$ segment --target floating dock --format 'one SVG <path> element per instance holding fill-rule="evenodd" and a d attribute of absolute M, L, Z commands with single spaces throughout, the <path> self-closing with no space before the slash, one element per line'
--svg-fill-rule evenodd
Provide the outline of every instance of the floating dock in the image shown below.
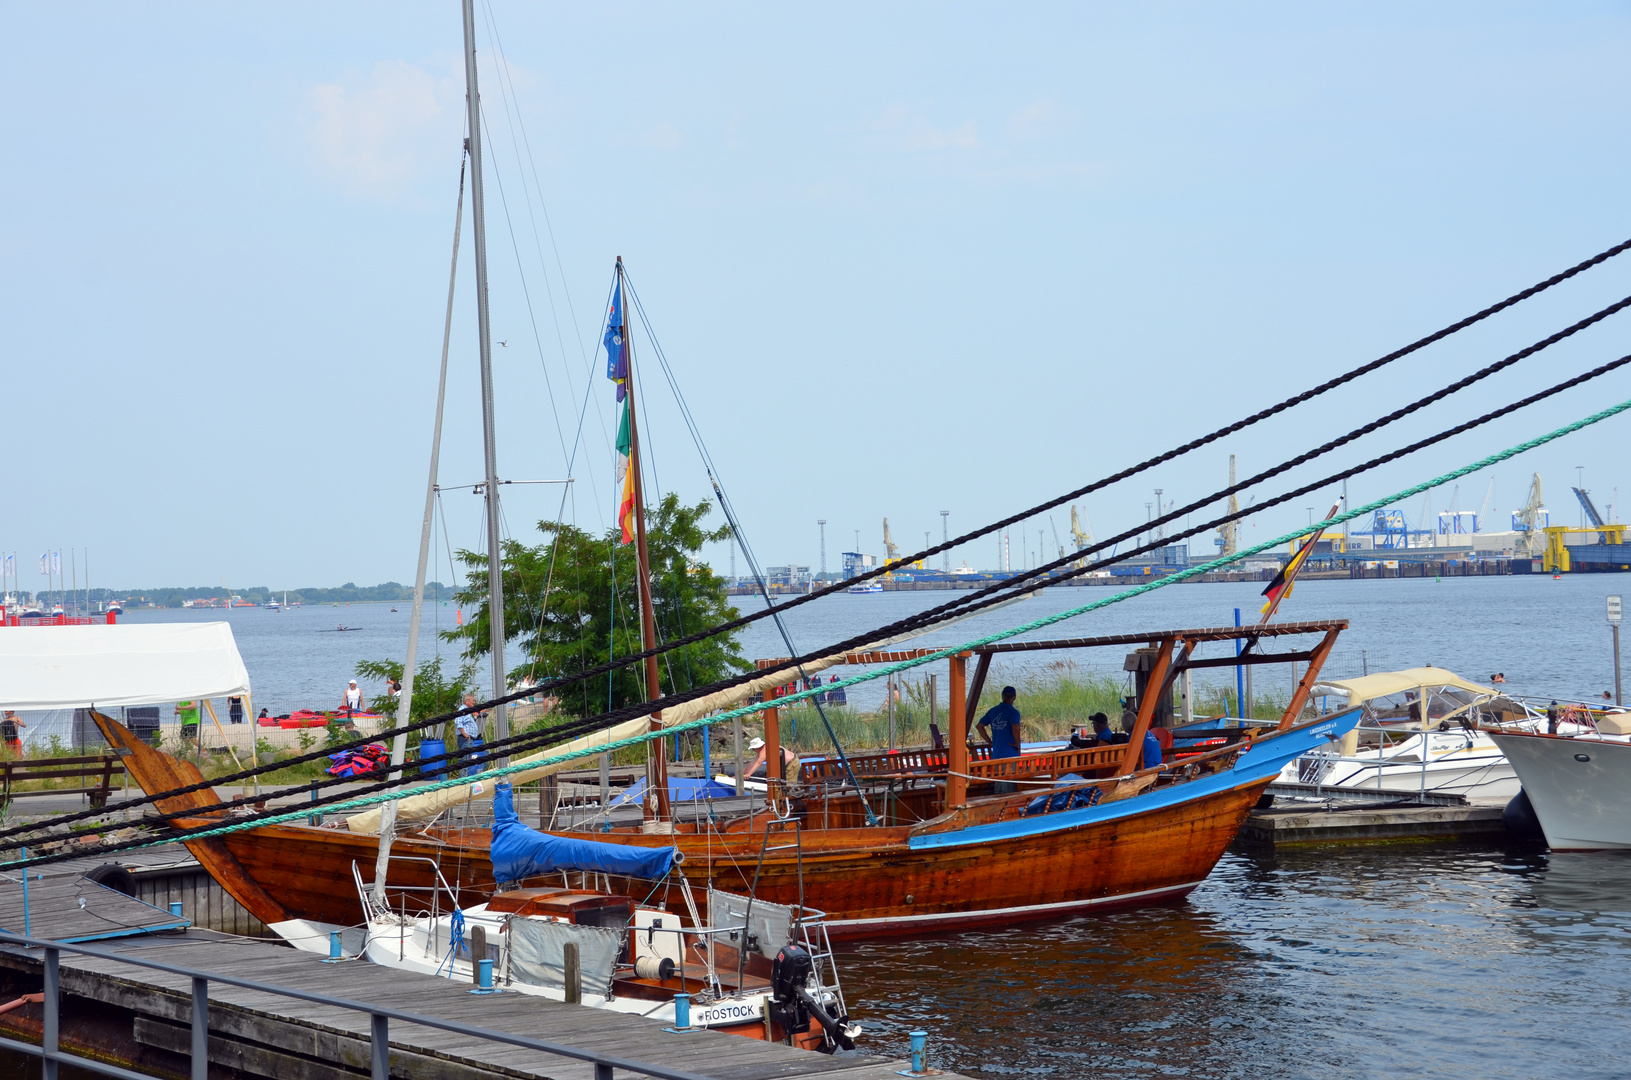
<path fill-rule="evenodd" d="M 1405 793 L 1390 801 L 1371 792 L 1345 792 L 1332 788 L 1321 801 L 1303 798 L 1290 802 L 1280 790 L 1273 806 L 1252 811 L 1239 835 L 1246 842 L 1277 846 L 1455 840 L 1508 835 L 1502 819 L 1507 799 L 1466 799 L 1456 796 L 1419 797 Z M 1296 785 L 1273 785 L 1271 791 Z"/>

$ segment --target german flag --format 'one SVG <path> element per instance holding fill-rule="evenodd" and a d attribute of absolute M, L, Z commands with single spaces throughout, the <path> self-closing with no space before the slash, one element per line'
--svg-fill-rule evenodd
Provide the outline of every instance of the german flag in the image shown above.
<path fill-rule="evenodd" d="M 1292 593 L 1295 578 L 1301 567 L 1311 554 L 1324 532 L 1323 526 L 1312 533 L 1261 594 L 1268 599 L 1261 610 L 1264 622 L 1271 618 L 1281 601 Z M 1334 517 L 1339 507 L 1339 503 L 1334 505 L 1326 516 L 1327 520 Z"/>

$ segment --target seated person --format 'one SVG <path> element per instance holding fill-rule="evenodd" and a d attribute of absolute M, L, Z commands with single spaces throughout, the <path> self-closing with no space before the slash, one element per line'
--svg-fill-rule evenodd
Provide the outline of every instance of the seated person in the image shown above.
<path fill-rule="evenodd" d="M 1142 745 L 1142 754 L 1139 769 L 1158 767 L 1163 760 L 1162 746 L 1153 731 L 1147 731 L 1144 737 Z"/>
<path fill-rule="evenodd" d="M 1124 703 L 1124 708 L 1121 719 L 1121 730 L 1114 732 L 1112 739 L 1113 744 L 1124 744 L 1130 742 L 1131 734 L 1137 723 L 1137 710 L 1131 706 L 1131 701 Z"/>
<path fill-rule="evenodd" d="M 1097 712 L 1090 718 L 1096 738 L 1096 745 L 1106 746 L 1114 743 L 1114 734 L 1111 729 L 1107 715 L 1102 712 Z"/>

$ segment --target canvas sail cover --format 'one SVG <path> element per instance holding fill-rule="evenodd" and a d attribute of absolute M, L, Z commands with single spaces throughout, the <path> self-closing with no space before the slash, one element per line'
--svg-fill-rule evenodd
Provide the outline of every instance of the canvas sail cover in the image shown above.
<path fill-rule="evenodd" d="M 250 692 L 250 679 L 227 622 L 204 623 L 17 627 L 0 628 L 0 708 L 22 711 L 96 707 L 104 709 L 246 695 Z"/>
<path fill-rule="evenodd" d="M 495 785 L 494 814 L 490 852 L 495 882 L 511 882 L 538 875 L 564 871 L 580 871 L 611 874 L 654 880 L 665 877 L 676 855 L 673 846 L 651 848 L 568 838 L 542 833 L 521 823 L 514 809 L 511 784 L 501 781 Z"/>

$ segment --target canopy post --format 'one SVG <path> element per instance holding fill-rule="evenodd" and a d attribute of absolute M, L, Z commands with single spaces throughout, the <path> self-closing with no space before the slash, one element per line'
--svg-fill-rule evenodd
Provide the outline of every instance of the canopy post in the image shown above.
<path fill-rule="evenodd" d="M 969 766 L 968 732 L 969 728 L 965 690 L 966 658 L 972 654 L 966 651 L 949 656 L 949 694 L 948 717 L 949 724 L 948 767 L 945 808 L 948 810 L 964 806 L 967 800 L 967 777 Z"/>
<path fill-rule="evenodd" d="M 767 805 L 774 806 L 777 783 L 784 780 L 779 725 L 779 710 L 773 705 L 764 710 L 764 735 L 766 762 Z M 767 687 L 763 692 L 763 699 L 767 702 L 775 700 L 775 687 Z"/>
<path fill-rule="evenodd" d="M 1293 726 L 1310 696 L 1313 687 L 1321 670 L 1335 643 L 1339 630 L 1334 628 L 1327 631 L 1324 638 L 1313 651 L 1308 661 L 1306 672 L 1297 687 L 1276 730 L 1286 730 Z M 1426 708 L 1424 700 L 1423 715 L 1425 721 Z"/>

